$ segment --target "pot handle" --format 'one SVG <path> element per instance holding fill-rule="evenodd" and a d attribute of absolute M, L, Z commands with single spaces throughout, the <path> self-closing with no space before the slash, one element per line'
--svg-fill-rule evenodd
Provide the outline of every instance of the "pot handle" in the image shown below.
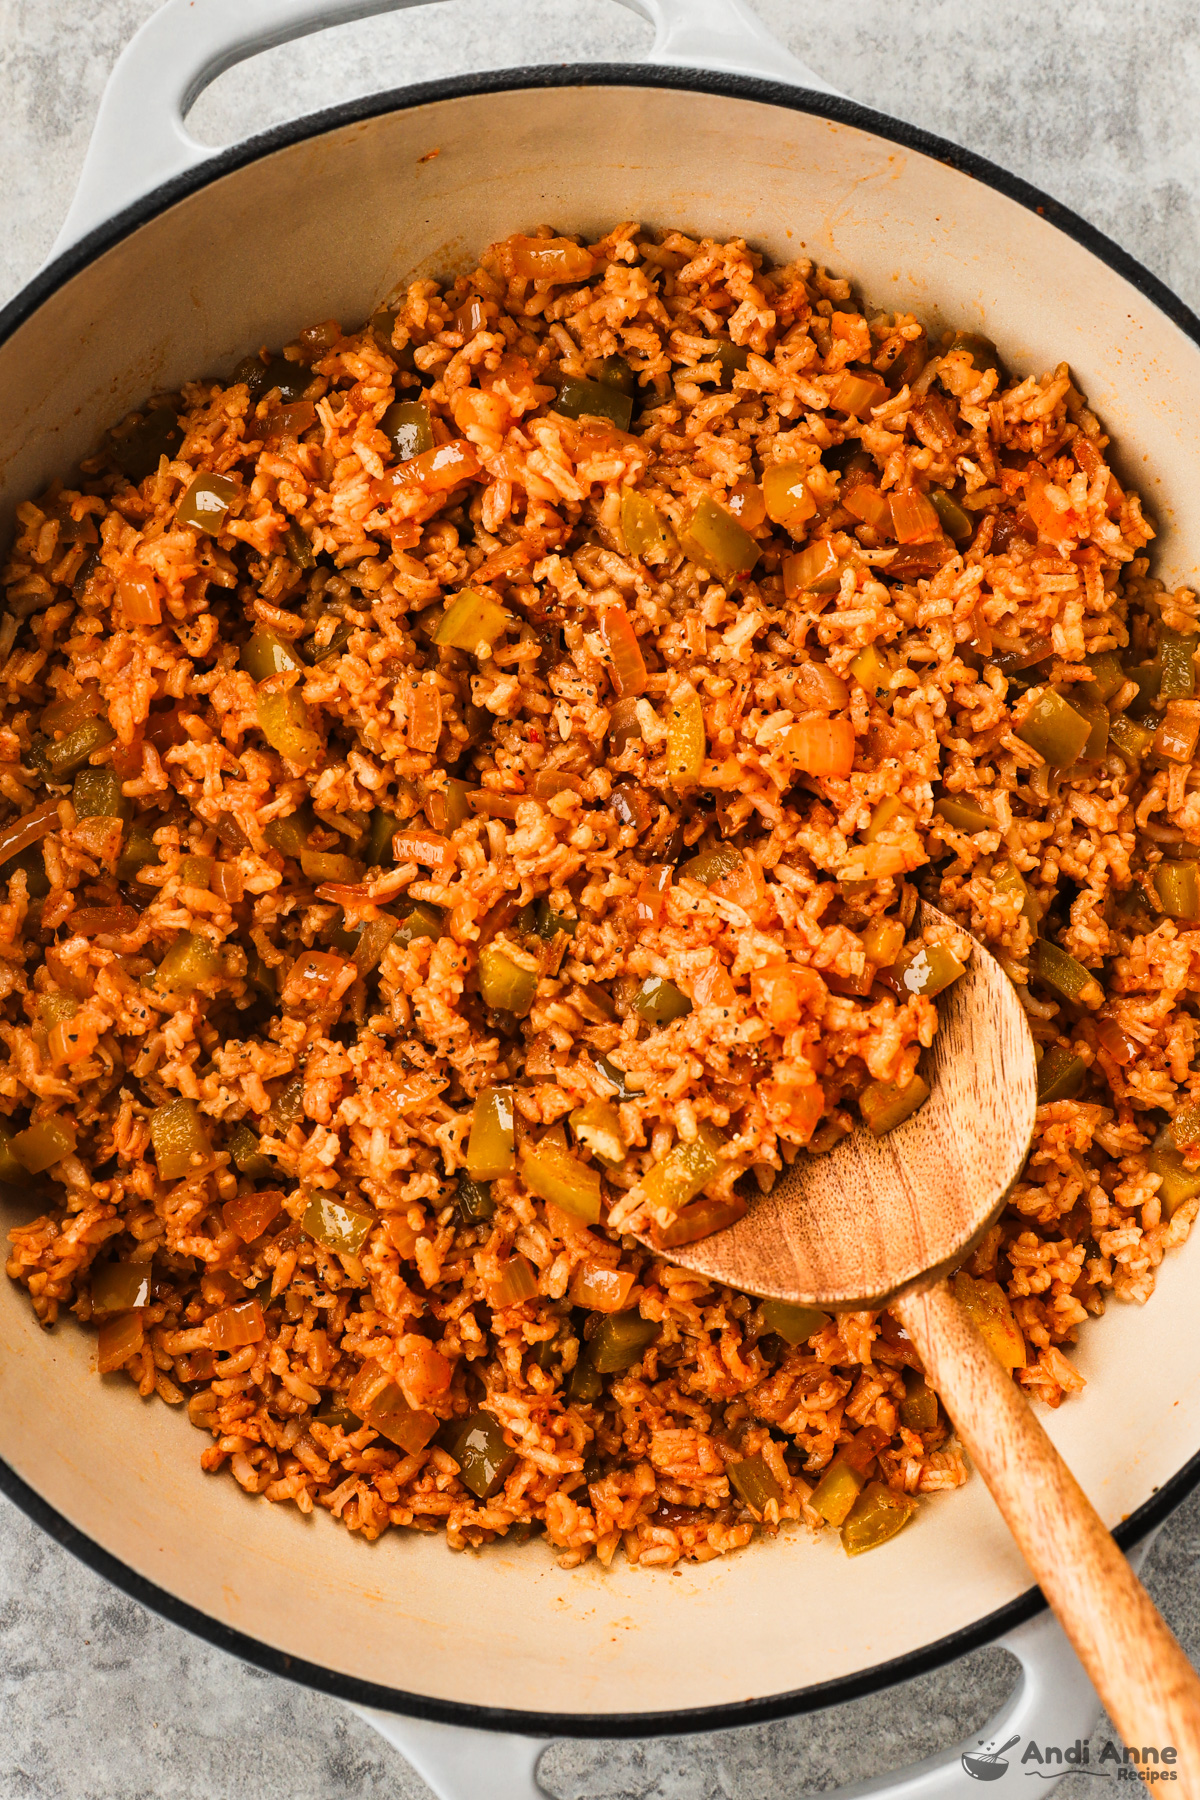
<path fill-rule="evenodd" d="M 202 0 L 166 0 L 131 39 L 114 67 L 101 99 L 76 193 L 50 256 L 56 257 L 155 188 L 189 172 L 218 153 L 192 138 L 183 121 L 202 91 L 227 68 L 262 51 L 329 27 L 431 0 L 252 0 Z M 656 27 L 651 61 L 781 80 L 827 92 L 834 91 L 774 39 L 745 0 L 619 0 Z"/>
<path fill-rule="evenodd" d="M 1071 1762 L 1031 1762 L 1026 1766 L 1043 1778 L 1039 1798 L 1079 1764 L 1080 1746 L 1087 1744 L 1101 1711 L 1096 1692 L 1052 1613 L 1048 1609 L 997 1642 L 1020 1661 L 1021 1675 L 1013 1692 L 982 1732 L 911 1767 L 825 1793 L 820 1800 L 963 1800 L 985 1777 L 971 1775 L 963 1758 L 997 1750 L 1015 1738 L 1011 1754 L 1018 1763 L 1031 1742 L 1044 1754 L 1046 1745 L 1076 1752 Z M 549 1741 L 421 1721 L 358 1706 L 353 1709 L 405 1756 L 439 1800 L 480 1800 L 546 1800 L 548 1791 L 539 1784 L 536 1769 Z M 1136 1570 L 1141 1565 L 1153 1537 L 1144 1540 L 1129 1557 Z"/>

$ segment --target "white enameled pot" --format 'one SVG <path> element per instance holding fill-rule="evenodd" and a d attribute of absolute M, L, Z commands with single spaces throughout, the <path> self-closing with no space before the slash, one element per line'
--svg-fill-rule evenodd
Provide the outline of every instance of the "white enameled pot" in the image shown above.
<path fill-rule="evenodd" d="M 1064 358 L 1118 439 L 1121 467 L 1158 518 L 1157 569 L 1169 582 L 1195 581 L 1192 546 L 1200 541 L 1200 323 L 1142 268 L 1055 203 L 958 149 L 842 100 L 772 40 L 742 0 L 623 0 L 658 27 L 649 65 L 534 68 L 456 80 L 350 103 L 216 155 L 193 143 L 181 122 L 194 97 L 226 66 L 272 43 L 390 8 L 396 0 L 169 0 L 130 44 L 107 87 L 80 189 L 53 260 L 0 316 L 0 508 L 4 512 L 92 447 L 101 429 L 153 390 L 232 365 L 248 344 L 282 342 L 312 318 L 362 319 L 406 278 L 467 268 L 482 245 L 542 221 L 589 233 L 628 217 L 753 241 L 779 262 L 803 252 L 854 278 L 873 302 L 994 336 L 1012 368 L 1041 372 Z M 408 1755 L 445 1800 L 529 1800 L 541 1741 L 554 1734 L 641 1736 L 733 1726 L 811 1709 L 892 1684 L 988 1641 L 1004 1641 L 1023 1661 L 1022 1683 L 989 1731 L 1068 1743 L 1090 1732 L 1098 1707 L 980 1482 L 924 1506 L 915 1524 L 881 1552 L 856 1560 L 800 1531 L 671 1578 L 618 1565 L 562 1572 L 542 1544 L 453 1556 L 439 1538 L 395 1532 L 375 1546 L 200 1474 L 197 1439 L 181 1415 L 94 1375 L 92 1339 L 69 1322 L 43 1333 L 20 1290 L 0 1282 L 0 1486 L 55 1536 L 138 1599 L 247 1659 L 350 1700 Z M 1076 1356 L 1088 1391 L 1047 1420 L 1051 1434 L 1124 1544 L 1143 1538 L 1200 1476 L 1200 1326 L 1193 1245 L 1169 1260 L 1146 1310 L 1118 1307 L 1086 1330 Z M 955 1751 L 870 1790 L 926 1799 L 972 1788 Z M 0 1226 L 20 1216 L 12 1199 L 0 1199 Z"/>

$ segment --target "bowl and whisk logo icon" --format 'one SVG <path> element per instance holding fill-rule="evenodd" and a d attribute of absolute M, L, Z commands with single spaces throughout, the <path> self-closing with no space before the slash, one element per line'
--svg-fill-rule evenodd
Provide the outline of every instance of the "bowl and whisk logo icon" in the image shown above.
<path fill-rule="evenodd" d="M 1018 1743 L 1020 1734 L 1015 1734 L 996 1750 L 975 1753 L 963 1752 L 961 1759 L 963 1767 L 967 1774 L 977 1780 L 988 1781 L 999 1779 L 1007 1770 L 1009 1766 L 1003 1754 Z"/>

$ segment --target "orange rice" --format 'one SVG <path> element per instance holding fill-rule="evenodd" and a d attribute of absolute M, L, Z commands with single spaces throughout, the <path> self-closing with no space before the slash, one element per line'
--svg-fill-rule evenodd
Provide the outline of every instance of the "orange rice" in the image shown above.
<path fill-rule="evenodd" d="M 392 1524 L 444 1530 L 455 1547 L 543 1529 L 565 1561 L 710 1559 L 791 1518 L 819 1528 L 836 1515 L 816 1490 L 832 1459 L 906 1497 L 961 1485 L 965 1461 L 888 1313 L 795 1320 L 674 1267 L 629 1234 L 652 1229 L 663 1246 L 733 1217 L 797 1155 L 819 1154 L 912 1077 L 937 1025 L 933 999 L 894 975 L 920 890 L 992 949 L 1022 991 L 1049 1090 L 1024 1176 L 958 1285 L 1024 1387 L 1051 1406 L 1084 1386 L 1065 1349 L 1109 1293 L 1141 1303 L 1200 1206 L 1200 1109 L 1191 1121 L 1197 975 L 1187 873 L 1200 845 L 1194 595 L 1166 592 L 1147 572 L 1152 525 L 1107 465 L 1107 438 L 1066 366 L 1018 378 L 979 337 L 932 345 L 913 316 L 871 313 L 844 282 L 803 260 L 774 270 L 753 249 L 624 224 L 590 246 L 543 231 L 496 246 L 454 283 L 417 282 L 364 326 L 331 321 L 125 418 L 82 465 L 20 508 L 0 630 L 2 1106 L 11 1274 L 48 1327 L 65 1307 L 99 1328 L 98 1368 L 182 1408 L 208 1438 L 202 1467 L 376 1537 Z M 463 1181 L 474 1106 L 498 1090 L 514 1103 L 513 1166 L 482 1191 Z M 1091 735 L 1074 762 L 1052 767 L 1030 740 L 1046 692 L 1081 702 Z M 644 1179 L 682 1146 L 711 1157 L 684 1202 Z M 409 459 L 384 415 L 405 400 L 427 408 L 430 446 Z M 227 477 L 211 532 L 176 515 L 196 478 Z M 598 1205 L 545 1197 L 546 1159 Z M 436 641 L 464 591 L 471 647 Z M 1082 973 L 1055 987 L 1043 946 L 1063 949 Z M 158 1128 L 186 1119 L 182 1171 Z M 285 647 L 266 675 L 246 643 Z M 488 969 L 524 999 L 499 1006 Z"/>

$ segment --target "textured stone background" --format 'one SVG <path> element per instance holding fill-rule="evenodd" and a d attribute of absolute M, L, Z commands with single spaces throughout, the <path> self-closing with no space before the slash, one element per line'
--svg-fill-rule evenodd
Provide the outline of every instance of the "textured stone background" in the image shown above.
<path fill-rule="evenodd" d="M 1200 16 L 1190 0 L 1007 0 L 999 6 L 925 0 L 753 0 L 765 21 L 828 81 L 859 99 L 982 152 L 1065 201 L 1139 257 L 1193 306 L 1200 306 L 1200 142 L 1194 102 L 1200 68 Z M 0 1500 L 0 1797 L 11 1800 L 426 1800 L 426 1790 L 399 1757 L 340 1704 L 242 1666 L 157 1618 L 100 1581 Z M 898 1767 L 981 1725 L 1010 1687 L 1012 1664 L 988 1650 L 890 1694 L 796 1721 L 708 1738 L 556 1746 L 543 1764 L 543 1779 L 560 1800 L 773 1800 Z M 204 141 L 221 145 L 268 124 L 377 88 L 521 62 L 637 58 L 649 48 L 650 29 L 609 0 L 449 0 L 445 4 L 357 24 L 272 52 L 221 77 L 194 108 L 191 126 Z M 46 255 L 70 200 L 105 77 L 122 45 L 155 6 L 151 0 L 0 0 L 0 299 L 16 291 Z M 1145 1571 L 1153 1594 L 1195 1661 L 1200 1659 L 1200 1498 L 1192 1499 L 1161 1534 Z M 1059 1791 L 1076 1800 L 1088 1786 L 1078 1775 Z"/>

